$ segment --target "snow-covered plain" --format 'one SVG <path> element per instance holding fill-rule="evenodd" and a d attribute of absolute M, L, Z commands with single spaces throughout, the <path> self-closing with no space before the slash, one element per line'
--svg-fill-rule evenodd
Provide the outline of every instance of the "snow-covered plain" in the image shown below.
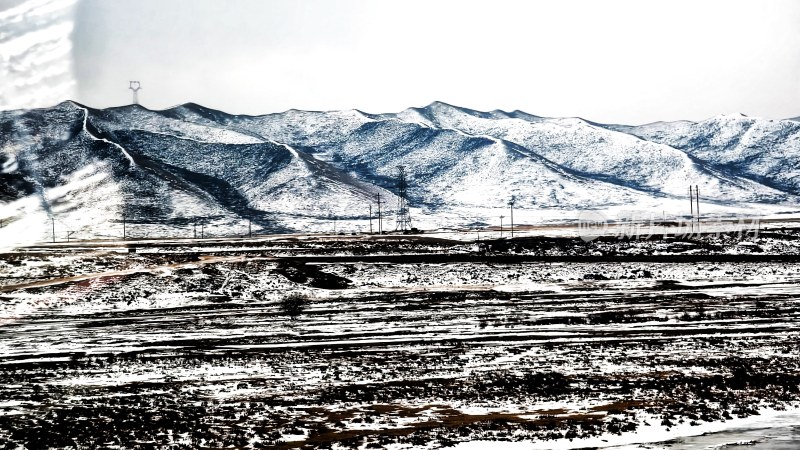
<path fill-rule="evenodd" d="M 0 297 L 0 444 L 35 446 L 136 446 L 275 448 L 482 448 L 488 441 L 527 448 L 580 448 L 654 442 L 738 427 L 756 427 L 769 418 L 796 419 L 800 364 L 798 324 L 798 263 L 778 257 L 800 253 L 796 232 L 784 231 L 744 237 L 705 237 L 694 241 L 662 239 L 628 242 L 639 260 L 613 260 L 611 248 L 622 249 L 626 242 L 571 239 L 517 239 L 515 250 L 487 250 L 476 243 L 396 236 L 378 239 L 306 237 L 260 238 L 226 243 L 219 239 L 40 245 L 1 255 Z M 503 259 L 512 256 L 583 256 L 582 262 Z M 296 294 L 308 300 L 295 316 L 290 316 L 285 301 Z M 668 262 L 680 255 L 696 258 L 685 262 Z M 423 260 L 403 262 L 415 254 Z"/>

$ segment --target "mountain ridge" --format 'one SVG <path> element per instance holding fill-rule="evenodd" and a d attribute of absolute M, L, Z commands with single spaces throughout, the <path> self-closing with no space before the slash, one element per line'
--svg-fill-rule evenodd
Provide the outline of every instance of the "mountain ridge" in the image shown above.
<path fill-rule="evenodd" d="M 0 113 L 0 209 L 0 219 L 14 223 L 57 216 L 90 233 L 75 211 L 99 210 L 106 219 L 105 234 L 123 220 L 152 225 L 151 235 L 166 234 L 200 221 L 227 232 L 255 224 L 260 232 L 322 230 L 339 220 L 359 223 L 362 231 L 380 193 L 386 213 L 394 213 L 397 166 L 407 166 L 413 214 L 421 226 L 490 223 L 512 196 L 517 199 L 518 214 L 531 220 L 573 220 L 581 210 L 673 210 L 681 216 L 689 184 L 701 187 L 708 213 L 734 214 L 758 206 L 765 211 L 796 206 L 799 183 L 800 122 L 722 114 L 700 122 L 678 121 L 636 125 L 608 125 L 577 118 L 547 118 L 520 111 L 479 111 L 439 102 L 394 113 L 371 114 L 356 110 L 326 111 L 291 110 L 261 115 L 230 114 L 191 102 L 156 111 L 136 104 L 96 109 L 69 100 L 53 107 Z M 32 234 L 47 234 L 44 225 Z"/>

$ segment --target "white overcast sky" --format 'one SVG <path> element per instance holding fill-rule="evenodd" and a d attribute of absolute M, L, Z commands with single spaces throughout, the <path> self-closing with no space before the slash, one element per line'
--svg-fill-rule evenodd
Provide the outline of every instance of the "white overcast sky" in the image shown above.
<path fill-rule="evenodd" d="M 481 1 L 454 0 L 79 0 L 74 7 L 74 28 L 72 32 L 72 69 L 77 83 L 73 93 L 78 101 L 97 107 L 130 103 L 129 80 L 142 81 L 141 104 L 156 109 L 190 101 L 234 113 L 269 113 L 293 108 L 319 110 L 356 108 L 370 112 L 393 112 L 438 100 L 479 110 L 518 109 L 544 116 L 578 116 L 601 122 L 634 123 L 681 119 L 699 120 L 725 112 L 777 118 L 800 115 L 800 0 L 652 0 Z"/>

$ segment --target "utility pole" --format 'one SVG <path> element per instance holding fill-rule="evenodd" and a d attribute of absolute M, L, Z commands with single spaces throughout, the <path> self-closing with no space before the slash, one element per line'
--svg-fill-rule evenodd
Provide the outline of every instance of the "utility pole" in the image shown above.
<path fill-rule="evenodd" d="M 193 238 L 196 239 L 197 239 L 197 222 L 193 222 Z"/>
<path fill-rule="evenodd" d="M 381 204 L 381 200 L 379 192 L 377 195 L 378 215 L 378 231 L 382 236 L 382 223 Z"/>
<path fill-rule="evenodd" d="M 373 232 L 372 217 L 372 206 L 370 202 L 369 207 L 369 220 L 370 234 L 374 233 Z"/>
<path fill-rule="evenodd" d="M 126 218 L 125 214 L 122 215 L 123 227 L 123 240 L 126 240 L 127 237 L 126 232 Z"/>
<path fill-rule="evenodd" d="M 505 216 L 504 215 L 500 215 L 500 235 L 502 238 L 503 234 L 503 220 Z"/>
<path fill-rule="evenodd" d="M 698 234 L 700 234 L 700 221 L 699 200 L 699 186 L 695 185 L 696 206 L 697 216 L 697 222 Z"/>
<path fill-rule="evenodd" d="M 510 226 L 511 230 L 511 238 L 513 239 L 514 235 L 514 231 L 513 212 L 513 207 L 515 203 L 515 199 L 512 195 L 512 197 L 508 204 L 509 204 L 510 208 L 510 218 L 511 224 Z"/>
<path fill-rule="evenodd" d="M 248 218 L 248 235 L 251 239 L 252 237 L 252 222 L 250 218 Z"/>
<path fill-rule="evenodd" d="M 204 222 L 201 222 L 201 237 L 199 238 L 204 239 Z"/>
<path fill-rule="evenodd" d="M 55 243 L 56 241 L 55 236 L 55 232 L 54 219 L 51 215 L 52 233 L 52 242 Z"/>
<path fill-rule="evenodd" d="M 689 187 L 690 209 L 690 214 L 691 218 L 690 221 L 692 234 L 694 230 L 694 210 L 693 206 L 694 204 L 692 187 L 690 184 Z"/>

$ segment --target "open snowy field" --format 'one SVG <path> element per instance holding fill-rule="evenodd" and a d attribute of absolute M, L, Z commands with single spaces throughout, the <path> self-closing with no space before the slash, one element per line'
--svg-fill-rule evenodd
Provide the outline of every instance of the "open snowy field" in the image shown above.
<path fill-rule="evenodd" d="M 541 240 L 504 253 L 477 251 L 479 244 L 431 239 L 365 243 L 358 240 L 256 240 L 234 244 L 221 242 L 129 243 L 138 250 L 89 243 L 23 249 L 0 256 L 0 399 L 0 441 L 5 445 L 128 448 L 195 448 L 233 446 L 240 448 L 477 448 L 486 440 L 528 444 L 524 448 L 585 448 L 659 441 L 752 423 L 771 414 L 793 421 L 800 387 L 800 294 L 799 264 L 790 257 L 769 257 L 751 248 L 794 248 L 797 241 L 790 232 L 782 239 L 761 235 L 748 245 L 706 243 L 693 250 L 658 240 L 635 245 L 660 246 L 663 262 L 654 262 L 647 247 L 631 254 L 642 257 L 614 260 L 597 254 L 611 243 Z M 561 260 L 577 253 L 583 260 Z"/>

